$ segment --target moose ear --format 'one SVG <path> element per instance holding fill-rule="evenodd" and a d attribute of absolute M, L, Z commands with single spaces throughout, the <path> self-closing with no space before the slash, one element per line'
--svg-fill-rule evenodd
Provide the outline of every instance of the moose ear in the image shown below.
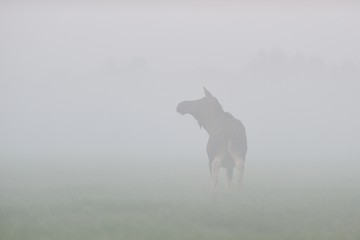
<path fill-rule="evenodd" d="M 213 95 L 204 87 L 203 86 L 204 92 L 206 97 L 213 97 Z"/>

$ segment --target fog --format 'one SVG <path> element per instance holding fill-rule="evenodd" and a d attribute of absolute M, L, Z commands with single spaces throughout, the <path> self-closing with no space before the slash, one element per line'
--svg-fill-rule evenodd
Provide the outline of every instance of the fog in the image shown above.
<path fill-rule="evenodd" d="M 1 16 L 1 147 L 2 154 L 55 154 L 132 153 L 136 151 L 173 154 L 196 149 L 203 139 L 194 142 L 202 133 L 195 130 L 196 124 L 178 116 L 174 110 L 178 102 L 203 97 L 202 86 L 206 86 L 219 100 L 227 110 L 242 120 L 247 128 L 253 155 L 266 148 L 266 155 L 290 154 L 294 151 L 332 155 L 355 155 L 359 153 L 354 143 L 359 134 L 359 112 L 357 108 L 359 84 L 359 40 L 357 8 L 342 5 L 319 8 L 308 6 L 279 7 L 273 6 L 265 7 L 234 5 L 220 7 L 162 6 L 92 5 L 91 4 L 55 5 L 35 4 L 3 5 Z M 178 145 L 186 143 L 190 146 L 186 149 Z"/>
<path fill-rule="evenodd" d="M 250 195 L 249 199 L 261 195 L 260 191 L 271 192 L 271 188 L 282 188 L 276 184 L 286 182 L 288 188 L 317 186 L 321 189 L 334 187 L 338 183 L 338 189 L 351 189 L 353 202 L 358 202 L 357 170 L 360 166 L 359 162 L 360 112 L 359 108 L 360 74 L 360 24 L 359 5 L 354 1 L 274 2 L 270 4 L 261 1 L 189 2 L 114 2 L 43 2 L 1 1 L 0 8 L 0 176 L 6 202 L 17 194 L 12 192 L 14 182 L 24 187 L 30 181 L 35 181 L 34 186 L 47 185 L 49 189 L 63 183 L 115 186 L 120 195 L 129 190 L 119 190 L 123 184 L 144 190 L 147 178 L 156 191 L 170 195 L 175 192 L 167 185 L 180 185 L 178 194 L 196 189 L 207 192 L 210 188 L 206 151 L 207 134 L 190 115 L 182 116 L 175 111 L 178 102 L 203 98 L 203 85 L 216 97 L 224 109 L 242 121 L 246 128 L 248 143 L 246 174 L 249 183 L 247 189 L 254 187 L 258 195 Z M 8 232 L 4 239 L 14 239 L 18 237 Z M 350 238 L 355 235 L 355 224 L 349 230 Z M 1 229 L 5 228 L 8 219 L 3 218 Z M 36 193 L 30 191 L 29 196 L 36 197 Z M 169 189 L 162 188 L 164 182 Z"/>

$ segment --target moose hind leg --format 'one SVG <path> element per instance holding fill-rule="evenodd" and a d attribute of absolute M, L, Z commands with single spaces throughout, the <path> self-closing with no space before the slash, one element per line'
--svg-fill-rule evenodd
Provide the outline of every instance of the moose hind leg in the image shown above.
<path fill-rule="evenodd" d="M 211 176 L 213 181 L 213 184 L 212 193 L 214 193 L 218 183 L 218 175 L 222 159 L 223 158 L 217 157 L 219 158 L 215 158 L 212 162 Z"/>
<path fill-rule="evenodd" d="M 237 183 L 241 186 L 239 187 L 243 187 L 244 172 L 245 168 L 245 159 L 244 157 L 234 156 L 233 155 L 235 166 L 235 168 L 238 176 Z"/>

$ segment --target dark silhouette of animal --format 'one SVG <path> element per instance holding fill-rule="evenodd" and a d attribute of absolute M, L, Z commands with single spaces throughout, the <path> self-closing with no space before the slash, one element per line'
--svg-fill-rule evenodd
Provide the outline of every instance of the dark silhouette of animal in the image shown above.
<path fill-rule="evenodd" d="M 213 180 L 213 185 L 212 192 L 215 191 L 218 181 L 218 174 L 221 167 L 225 168 L 227 172 L 227 186 L 230 186 L 233 176 L 233 169 L 235 168 L 238 173 L 238 184 L 242 186 L 245 162 L 245 157 L 247 150 L 247 142 L 245 130 L 243 124 L 229 113 L 224 111 L 221 105 L 218 101 L 208 90 L 204 88 L 205 93 L 205 97 L 197 100 L 181 102 L 177 107 L 177 112 L 183 115 L 188 114 L 192 115 L 198 122 L 200 126 L 204 128 L 209 133 L 209 139 L 207 145 L 207 151 L 209 162 L 210 173 Z"/>

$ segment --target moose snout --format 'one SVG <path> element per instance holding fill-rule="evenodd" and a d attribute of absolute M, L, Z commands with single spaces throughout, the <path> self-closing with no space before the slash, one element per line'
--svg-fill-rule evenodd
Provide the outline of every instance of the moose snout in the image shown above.
<path fill-rule="evenodd" d="M 177 110 L 177 112 L 183 115 L 187 113 L 186 108 L 186 102 L 182 102 L 180 103 L 179 103 L 176 110 Z"/>
<path fill-rule="evenodd" d="M 181 114 L 185 114 L 183 112 L 183 108 L 181 104 L 182 103 L 178 104 L 176 111 Z"/>

